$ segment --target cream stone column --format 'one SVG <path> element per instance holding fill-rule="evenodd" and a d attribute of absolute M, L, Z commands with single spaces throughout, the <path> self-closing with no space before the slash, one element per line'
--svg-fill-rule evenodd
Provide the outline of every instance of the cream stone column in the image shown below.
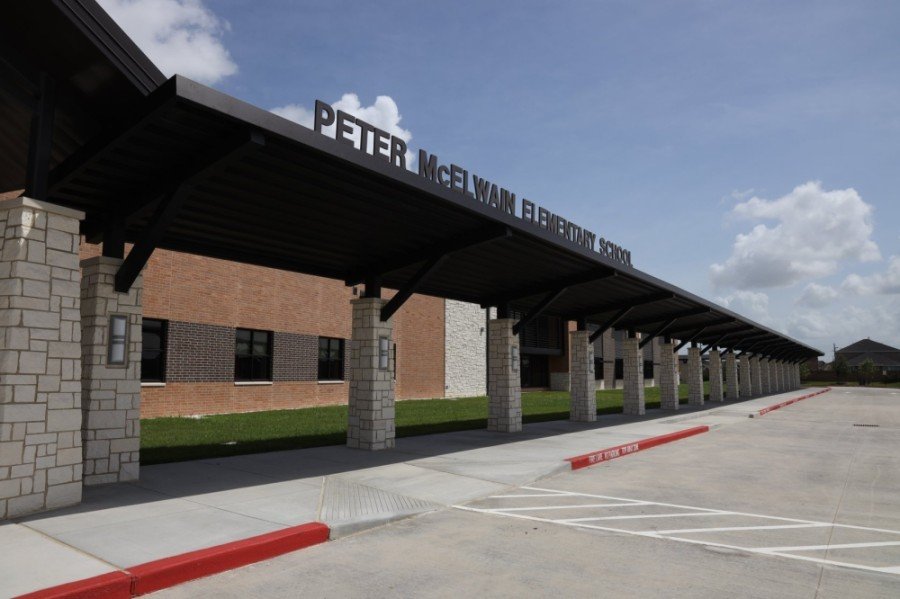
<path fill-rule="evenodd" d="M 350 347 L 349 401 L 347 447 L 372 451 L 389 449 L 395 447 L 395 404 L 394 369 L 392 345 L 393 319 L 383 322 L 381 318 L 381 309 L 388 301 L 378 297 L 364 297 L 351 300 L 353 317 Z"/>
<path fill-rule="evenodd" d="M 674 345 L 670 340 L 666 339 L 660 346 L 659 365 L 659 372 L 654 374 L 658 377 L 658 382 L 660 390 L 660 404 L 662 409 L 666 409 L 675 410 L 679 409 L 678 388 L 676 380 L 677 361 L 674 349 Z"/>
<path fill-rule="evenodd" d="M 783 359 L 779 364 L 779 372 L 780 388 L 782 392 L 786 392 L 790 390 L 789 382 L 786 377 L 787 371 L 786 367 L 786 363 Z"/>
<path fill-rule="evenodd" d="M 771 393 L 771 384 L 770 377 L 769 360 L 766 356 L 759 360 L 761 383 L 760 393 L 763 395 L 767 395 Z"/>
<path fill-rule="evenodd" d="M 750 367 L 750 363 L 749 356 L 744 352 L 739 358 L 739 375 L 740 395 L 745 398 L 749 398 L 753 396 L 752 391 Z"/>
<path fill-rule="evenodd" d="M 629 415 L 645 415 L 645 401 L 643 379 L 643 356 L 639 347 L 640 333 L 631 333 L 623 342 L 623 413 Z"/>
<path fill-rule="evenodd" d="M 778 393 L 778 385 L 776 371 L 776 361 L 770 358 L 768 361 L 768 370 L 769 388 L 769 392 L 772 394 Z"/>
<path fill-rule="evenodd" d="M 80 312 L 79 223 L 84 213 L 47 203 L 22 197 L 0 202 L 0 365 L 0 520 L 79 503 L 82 497 L 81 388 Z"/>
<path fill-rule="evenodd" d="M 724 399 L 723 393 L 721 357 L 718 350 L 711 350 L 709 358 L 709 378 L 710 402 L 722 402 Z"/>
<path fill-rule="evenodd" d="M 84 448 L 84 485 L 91 485 L 131 481 L 139 479 L 140 423 L 140 376 L 142 345 L 142 277 L 138 276 L 128 293 L 115 292 L 115 276 L 123 260 L 99 256 L 82 261 L 81 308 L 82 405 L 84 422 L 82 433 Z M 112 334 L 124 334 L 124 348 L 115 351 L 111 342 Z"/>
<path fill-rule="evenodd" d="M 783 384 L 783 380 L 781 368 L 781 360 L 776 360 L 772 362 L 772 370 L 774 381 L 774 389 L 775 393 L 780 393 L 784 391 Z"/>
<path fill-rule="evenodd" d="M 519 344 L 519 337 L 512 332 L 516 320 L 508 317 L 489 320 L 489 357 L 488 398 L 489 402 L 488 431 L 512 433 L 522 431 L 521 385 Z"/>
<path fill-rule="evenodd" d="M 615 373 L 616 349 L 614 336 L 612 328 L 603 333 L 601 337 L 603 345 L 603 379 L 604 389 L 614 389 L 616 380 Z"/>
<path fill-rule="evenodd" d="M 649 345 L 651 349 L 653 368 L 653 376 L 650 380 L 649 386 L 659 386 L 660 376 L 660 367 L 661 347 L 663 343 L 663 339 L 659 337 L 652 339 Z"/>
<path fill-rule="evenodd" d="M 761 393 L 761 378 L 759 358 L 758 355 L 753 354 L 749 359 L 750 385 L 750 391 L 751 397 L 758 397 Z"/>
<path fill-rule="evenodd" d="M 729 350 L 726 354 L 726 367 L 725 371 L 726 391 L 726 396 L 729 401 L 735 401 L 740 399 L 739 383 L 738 378 L 737 362 L 736 357 L 733 351 Z"/>
<path fill-rule="evenodd" d="M 596 403 L 596 389 L 594 369 L 594 352 L 593 347 L 589 340 L 590 333 L 586 330 L 570 331 L 570 417 L 571 421 L 590 422 L 596 421 L 597 414 Z"/>
<path fill-rule="evenodd" d="M 689 390 L 689 405 L 694 406 L 702 406 L 705 402 L 703 387 L 702 364 L 699 347 L 693 346 L 688 349 L 688 377 L 687 375 Z"/>
<path fill-rule="evenodd" d="M 801 387 L 800 366 L 798 362 L 793 365 L 793 373 L 794 385 L 797 390 Z"/>

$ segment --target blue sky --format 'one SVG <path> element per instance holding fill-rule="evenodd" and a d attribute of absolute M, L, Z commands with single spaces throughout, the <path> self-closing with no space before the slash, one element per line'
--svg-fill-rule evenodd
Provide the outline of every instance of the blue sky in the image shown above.
<path fill-rule="evenodd" d="M 900 256 L 900 165 L 900 2 L 715 2 L 711 1 L 627 2 L 304 2 L 284 0 L 100 0 L 166 73 L 179 72 L 279 114 L 300 115 L 318 98 L 332 103 L 351 93 L 371 115 L 377 96 L 390 96 L 398 111 L 382 115 L 386 125 L 411 136 L 410 149 L 426 148 L 631 249 L 634 266 L 731 307 L 824 350 L 867 336 L 900 347 Z"/>

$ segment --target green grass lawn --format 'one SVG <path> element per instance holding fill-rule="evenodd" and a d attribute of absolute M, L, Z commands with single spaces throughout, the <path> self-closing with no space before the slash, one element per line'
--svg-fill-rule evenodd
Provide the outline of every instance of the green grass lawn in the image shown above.
<path fill-rule="evenodd" d="M 346 436 L 347 405 L 210 416 L 199 418 L 158 418 L 141 420 L 141 463 L 146 465 L 195 459 L 310 447 L 343 444 Z M 487 398 L 483 396 L 457 399 L 408 400 L 396 402 L 396 418 L 397 436 L 402 437 L 453 431 L 487 428 Z M 523 392 L 523 419 L 525 423 L 567 419 L 569 415 L 569 394 L 565 392 Z M 622 389 L 597 391 L 598 414 L 620 413 L 622 408 Z M 659 408 L 659 387 L 649 387 L 645 389 L 646 408 L 651 409 Z M 679 391 L 681 403 L 687 402 L 687 385 L 681 385 Z"/>

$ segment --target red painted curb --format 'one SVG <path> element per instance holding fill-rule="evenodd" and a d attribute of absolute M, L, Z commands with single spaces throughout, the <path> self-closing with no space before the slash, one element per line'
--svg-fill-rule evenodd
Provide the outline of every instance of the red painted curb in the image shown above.
<path fill-rule="evenodd" d="M 660 445 L 710 431 L 708 426 L 703 425 L 637 441 L 637 442 L 615 446 L 575 457 L 567 458 L 571 465 L 572 470 L 584 468 L 589 466 Z"/>
<path fill-rule="evenodd" d="M 192 580 L 254 563 L 324 542 L 329 539 L 330 529 L 324 523 L 312 522 L 237 541 L 150 562 L 119 571 L 61 585 L 23 595 L 16 599 L 126 599 L 170 587 Z"/>
<path fill-rule="evenodd" d="M 325 524 L 314 522 L 242 540 L 155 561 L 128 568 L 133 577 L 132 595 L 136 596 L 166 588 L 195 579 L 243 566 L 327 541 L 331 530 Z"/>
<path fill-rule="evenodd" d="M 21 595 L 16 599 L 90 599 L 94 598 L 111 599 L 131 599 L 132 578 L 130 574 L 120 571 L 105 574 Z"/>
<path fill-rule="evenodd" d="M 758 411 L 757 415 L 761 416 L 773 411 L 812 397 L 825 393 L 831 390 L 831 387 L 799 397 L 771 406 L 769 406 Z"/>

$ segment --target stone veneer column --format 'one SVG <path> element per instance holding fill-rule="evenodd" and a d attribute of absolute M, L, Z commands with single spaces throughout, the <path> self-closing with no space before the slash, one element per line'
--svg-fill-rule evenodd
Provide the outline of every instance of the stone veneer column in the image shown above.
<path fill-rule="evenodd" d="M 739 383 L 738 379 L 737 362 L 736 357 L 733 351 L 727 351 L 726 356 L 725 381 L 726 381 L 726 396 L 729 401 L 735 401 L 740 399 Z"/>
<path fill-rule="evenodd" d="M 750 391 L 751 397 L 758 397 L 761 393 L 761 378 L 759 358 L 756 354 L 749 358 L 750 386 Z"/>
<path fill-rule="evenodd" d="M 709 378 L 710 402 L 722 402 L 724 399 L 723 393 L 721 357 L 718 350 L 711 350 L 709 357 Z"/>
<path fill-rule="evenodd" d="M 645 402 L 643 378 L 643 355 L 639 347 L 640 333 L 634 333 L 623 340 L 623 413 L 629 415 L 645 415 Z"/>
<path fill-rule="evenodd" d="M 800 368 L 800 363 L 795 363 L 792 368 L 794 384 L 795 388 L 799 389 L 801 387 Z"/>
<path fill-rule="evenodd" d="M 769 390 L 770 394 L 778 393 L 777 372 L 776 365 L 776 361 L 770 358 L 768 361 L 768 366 Z"/>
<path fill-rule="evenodd" d="M 789 391 L 790 389 L 789 381 L 787 379 L 787 371 L 786 362 L 782 360 L 779 366 L 779 376 L 781 384 L 781 390 L 784 392 Z"/>
<path fill-rule="evenodd" d="M 500 318 L 489 321 L 489 358 L 488 395 L 489 400 L 488 431 L 513 433 L 522 431 L 521 384 L 519 346 L 519 337 L 513 333 L 513 326 L 516 321 L 510 318 Z"/>
<path fill-rule="evenodd" d="M 769 359 L 764 357 L 759 360 L 761 383 L 760 391 L 762 395 L 769 395 L 771 392 L 771 387 L 769 363 Z"/>
<path fill-rule="evenodd" d="M 122 259 L 99 256 L 82 261 L 81 308 L 82 405 L 84 422 L 82 433 L 84 448 L 84 485 L 92 485 L 130 481 L 139 479 L 140 421 L 140 401 L 141 397 L 140 376 L 142 345 L 142 276 L 137 278 L 128 293 L 117 293 L 114 288 L 116 273 L 122 263 Z M 127 317 L 125 362 L 122 366 L 109 364 L 109 334 L 110 318 L 116 314 Z"/>
<path fill-rule="evenodd" d="M 678 391 L 676 379 L 677 359 L 674 350 L 674 345 L 669 339 L 660 344 L 659 368 L 659 372 L 654 374 L 658 379 L 658 383 L 660 390 L 660 405 L 662 409 L 676 410 L 679 408 Z"/>
<path fill-rule="evenodd" d="M 616 380 L 615 375 L 616 347 L 613 329 L 609 329 L 601 335 L 603 347 L 603 379 L 604 389 L 614 389 Z"/>
<path fill-rule="evenodd" d="M 688 375 L 687 375 L 689 390 L 689 405 L 694 406 L 700 406 L 704 405 L 703 377 L 702 376 L 702 363 L 699 347 L 690 347 L 688 351 Z"/>
<path fill-rule="evenodd" d="M 394 367 L 392 345 L 393 320 L 381 321 L 381 309 L 388 301 L 378 297 L 364 297 L 352 300 L 352 329 L 350 347 L 349 401 L 347 447 L 372 451 L 388 449 L 395 447 L 395 393 L 393 371 Z M 380 368 L 380 338 L 388 338 L 387 368 Z"/>
<path fill-rule="evenodd" d="M 0 520 L 79 503 L 82 495 L 80 300 L 79 221 L 84 218 L 84 213 L 21 197 L 0 203 L 0 366 Z"/>
<path fill-rule="evenodd" d="M 594 350 L 589 341 L 590 332 L 586 330 L 577 330 L 570 332 L 570 405 L 570 421 L 591 422 L 596 421 L 597 414 L 596 403 L 596 388 L 594 372 Z"/>
<path fill-rule="evenodd" d="M 739 375 L 740 395 L 745 398 L 753 397 L 752 392 L 751 377 L 749 356 L 744 352 L 739 358 Z"/>
<path fill-rule="evenodd" d="M 771 362 L 772 368 L 772 373 L 774 381 L 774 393 L 780 393 L 784 390 L 783 387 L 783 382 L 781 368 L 781 361 L 777 360 Z"/>

